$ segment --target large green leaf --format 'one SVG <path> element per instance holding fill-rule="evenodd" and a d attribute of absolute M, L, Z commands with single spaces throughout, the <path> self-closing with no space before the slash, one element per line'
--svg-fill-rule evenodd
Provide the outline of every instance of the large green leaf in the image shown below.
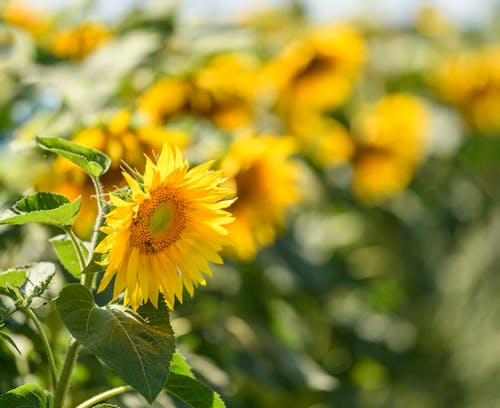
<path fill-rule="evenodd" d="M 79 166 L 92 177 L 98 177 L 106 172 L 109 168 L 111 162 L 110 158 L 98 150 L 86 147 L 64 139 L 55 137 L 37 137 L 36 140 L 40 147 L 47 150 L 62 156 L 73 162 Z"/>
<path fill-rule="evenodd" d="M 170 394 L 180 399 L 190 407 L 195 408 L 224 408 L 225 404 L 217 393 L 213 391 L 207 386 L 195 378 L 189 366 L 182 355 L 176 352 L 173 357 L 170 367 L 170 372 L 165 390 Z"/>
<path fill-rule="evenodd" d="M 67 235 L 61 234 L 50 239 L 59 260 L 66 270 L 71 273 L 74 277 L 79 278 L 81 271 L 80 265 L 77 253 L 71 240 Z M 88 252 L 85 247 L 81 245 L 84 251 L 85 259 L 88 254 Z"/>
<path fill-rule="evenodd" d="M 92 295 L 87 288 L 79 284 L 70 284 L 61 291 L 56 304 L 58 311 L 65 325 L 76 340 L 87 348 L 104 362 L 108 367 L 145 397 L 148 402 L 152 403 L 165 385 L 169 372 L 169 367 L 175 348 L 175 339 L 170 325 L 168 309 L 161 301 L 158 310 L 150 304 L 142 306 L 136 315 L 124 308 L 116 306 L 98 307 L 95 303 Z"/>
<path fill-rule="evenodd" d="M 71 202 L 64 196 L 59 194 L 42 192 L 38 192 L 23 198 L 14 205 L 11 210 L 5 211 L 0 217 L 0 224 L 23 224 L 32 222 L 50 224 L 63 227 L 71 226 L 80 208 L 82 198 L 78 197 L 75 201 Z"/>
<path fill-rule="evenodd" d="M 52 397 L 39 386 L 34 384 L 27 384 L 11 390 L 5 393 L 0 396 L 0 408 L 50 408 L 51 401 Z"/>

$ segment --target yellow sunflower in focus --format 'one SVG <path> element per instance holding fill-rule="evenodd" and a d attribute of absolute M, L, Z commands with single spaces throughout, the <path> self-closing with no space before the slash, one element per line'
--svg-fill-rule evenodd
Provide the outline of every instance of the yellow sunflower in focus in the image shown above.
<path fill-rule="evenodd" d="M 368 203 L 372 203 L 391 196 L 395 194 L 407 186 L 411 180 L 416 168 L 422 157 L 428 123 L 428 113 L 422 101 L 415 97 L 403 94 L 387 95 L 373 106 L 357 116 L 354 121 L 354 130 L 357 146 L 356 152 L 353 158 L 354 178 L 354 192 L 362 200 Z"/>
<path fill-rule="evenodd" d="M 157 308 L 159 293 L 163 294 L 168 306 L 173 309 L 176 297 L 181 303 L 183 298 L 183 287 L 192 296 L 196 285 L 206 285 L 204 274 L 211 277 L 212 272 L 207 261 L 222 263 L 218 252 L 229 243 L 225 226 L 233 220 L 226 209 L 233 200 L 224 200 L 232 190 L 220 187 L 222 171 L 209 171 L 211 161 L 188 170 L 188 161 L 183 161 L 180 151 L 165 144 L 156 164 L 147 157 L 142 186 L 128 173 L 123 173 L 131 191 L 131 201 L 126 201 L 110 193 L 111 202 L 115 207 L 106 217 L 106 226 L 100 228 L 107 235 L 96 248 L 94 252 L 107 254 L 104 264 L 107 268 L 97 291 L 103 291 L 115 276 L 113 297 L 125 291 L 124 304 L 129 305 L 135 310 L 141 305 L 149 301 Z"/>
<path fill-rule="evenodd" d="M 123 186 L 120 167 L 123 161 L 140 171 L 144 170 L 144 160 L 143 153 L 150 154 L 154 151 L 160 151 L 164 143 L 169 143 L 181 149 L 187 146 L 189 138 L 185 132 L 149 125 L 133 127 L 131 123 L 132 117 L 130 110 L 125 109 L 116 113 L 106 125 L 83 129 L 72 138 L 73 142 L 102 151 L 111 158 L 111 165 L 109 170 L 101 179 L 105 193 L 114 188 Z M 82 205 L 74 225 L 75 232 L 83 239 L 90 239 L 94 222 L 97 212 L 97 206 L 95 200 L 90 198 L 95 194 L 93 184 L 86 174 L 77 166 L 71 162 L 61 157 L 57 157 L 52 167 L 50 176 L 43 179 L 39 188 L 44 189 L 50 189 L 73 199 L 82 196 Z"/>
<path fill-rule="evenodd" d="M 273 242 L 276 236 L 278 229 L 283 227 L 285 213 L 288 208 L 299 199 L 298 183 L 299 169 L 298 165 L 292 161 L 290 156 L 295 150 L 292 141 L 286 137 L 258 136 L 253 137 L 247 136 L 234 141 L 221 167 L 230 179 L 230 185 L 235 188 L 238 198 L 229 209 L 235 218 L 234 222 L 227 226 L 234 247 L 230 248 L 238 258 L 245 260 L 250 260 L 255 256 L 258 249 Z"/>
<path fill-rule="evenodd" d="M 109 39 L 110 33 L 109 29 L 97 22 L 87 21 L 78 26 L 65 29 L 57 33 L 50 47 L 51 52 L 58 57 L 71 59 L 76 61 L 84 58 Z"/>

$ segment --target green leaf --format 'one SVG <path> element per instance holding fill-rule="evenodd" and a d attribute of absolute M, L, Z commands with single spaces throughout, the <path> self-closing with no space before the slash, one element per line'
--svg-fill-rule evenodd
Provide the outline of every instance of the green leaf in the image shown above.
<path fill-rule="evenodd" d="M 87 348 L 105 363 L 108 367 L 145 397 L 148 402 L 152 403 L 165 385 L 169 372 L 169 367 L 175 348 L 175 339 L 170 325 L 168 309 L 161 301 L 158 310 L 150 304 L 145 305 L 138 309 L 138 314 L 134 314 L 128 309 L 116 306 L 97 307 L 92 295 L 87 288 L 79 284 L 72 284 L 65 287 L 61 292 L 56 303 L 57 309 L 65 325 L 78 342 Z"/>
<path fill-rule="evenodd" d="M 98 177 L 105 173 L 108 170 L 111 163 L 111 159 L 103 153 L 98 150 L 86 147 L 64 139 L 55 137 L 37 137 L 36 140 L 40 147 L 44 149 L 60 155 L 80 166 L 86 173 L 93 177 Z"/>
<path fill-rule="evenodd" d="M 182 355 L 177 350 L 173 357 L 170 367 L 170 372 L 165 390 L 170 394 L 176 397 L 185 403 L 190 407 L 195 408 L 224 408 L 225 404 L 217 393 L 212 390 L 206 385 L 195 378 L 189 366 Z"/>
<path fill-rule="evenodd" d="M 34 298 L 42 296 L 49 286 L 55 274 L 55 265 L 50 262 L 37 262 L 14 267 L 0 273 L 0 293 L 10 297 L 16 302 L 17 307 L 29 307 Z M 20 304 L 20 298 L 23 298 Z"/>
<path fill-rule="evenodd" d="M 106 267 L 95 262 L 103 261 L 102 260 L 106 257 L 106 254 L 97 253 L 93 253 L 92 259 L 91 260 L 85 268 L 83 269 L 82 274 L 89 274 L 98 273 L 103 271 L 107 268 Z"/>
<path fill-rule="evenodd" d="M 38 192 L 23 198 L 14 205 L 11 210 L 5 211 L 0 218 L 0 224 L 23 224 L 32 222 L 49 224 L 64 227 L 72 225 L 80 208 L 82 198 L 78 197 L 75 201 L 71 202 L 64 196 L 59 194 L 42 192 Z"/>
<path fill-rule="evenodd" d="M 11 268 L 5 271 L 0 272 L 0 287 L 6 289 L 10 287 L 18 287 L 22 286 L 25 281 L 27 276 L 26 272 L 27 268 L 23 267 L 14 267 L 16 268 Z"/>
<path fill-rule="evenodd" d="M 80 266 L 77 253 L 70 238 L 66 234 L 62 234 L 52 238 L 49 240 L 52 244 L 59 260 L 66 270 L 71 273 L 74 277 L 79 278 L 81 273 Z M 80 245 L 83 249 L 85 258 L 87 257 L 88 253 L 84 245 Z"/>
<path fill-rule="evenodd" d="M 0 338 L 6 341 L 14 347 L 19 354 L 21 354 L 21 353 L 14 341 L 11 337 L 4 333 L 0 331 Z M 1 323 L 0 328 L 0 329 L 5 325 Z"/>
<path fill-rule="evenodd" d="M 34 384 L 27 384 L 8 391 L 0 396 L 0 408 L 49 408 L 51 403 L 52 397 L 39 386 Z"/>

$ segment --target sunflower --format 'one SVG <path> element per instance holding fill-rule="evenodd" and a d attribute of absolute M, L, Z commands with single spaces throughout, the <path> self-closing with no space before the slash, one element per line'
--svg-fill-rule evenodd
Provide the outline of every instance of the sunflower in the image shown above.
<path fill-rule="evenodd" d="M 229 209 L 235 218 L 234 222 L 227 227 L 233 245 L 230 249 L 237 257 L 243 260 L 251 260 L 255 255 L 258 248 L 272 243 L 276 236 L 277 230 L 283 227 L 285 211 L 299 199 L 298 185 L 299 167 L 290 158 L 295 148 L 291 140 L 285 137 L 259 136 L 246 136 L 235 140 L 221 166 L 229 180 L 230 185 L 235 188 L 238 198 Z"/>
<path fill-rule="evenodd" d="M 52 22 L 53 18 L 44 12 L 33 7 L 33 5 L 23 1 L 15 0 L 13 1 L 6 2 L 2 9 L 1 17 L 4 23 L 20 28 L 31 34 L 35 39 L 39 40 L 42 35 L 46 34 Z"/>
<path fill-rule="evenodd" d="M 456 106 L 463 116 L 474 129 L 487 134 L 500 132 L 500 118 L 498 114 L 500 107 L 500 46 L 490 46 L 479 49 L 462 52 L 447 58 L 431 79 L 436 90 L 443 100 Z"/>
<path fill-rule="evenodd" d="M 106 193 L 116 187 L 120 187 L 124 184 L 120 168 L 122 161 L 140 171 L 144 171 L 144 160 L 143 153 L 150 154 L 154 151 L 160 151 L 164 142 L 172 144 L 181 149 L 186 147 L 189 139 L 187 133 L 173 129 L 168 129 L 158 126 L 145 124 L 140 126 L 133 126 L 132 119 L 132 114 L 127 108 L 119 111 L 106 123 L 99 126 L 88 127 L 75 134 L 72 138 L 73 142 L 102 151 L 111 158 L 111 165 L 109 171 L 100 178 Z M 38 186 L 41 190 L 51 189 L 72 199 L 82 196 L 82 206 L 74 226 L 76 232 L 82 239 L 90 239 L 97 211 L 96 203 L 92 196 L 95 190 L 91 181 L 80 168 L 62 157 L 57 157 L 54 162 L 49 177 L 43 177 Z"/>
<path fill-rule="evenodd" d="M 78 26 L 67 28 L 57 33 L 50 47 L 51 52 L 55 55 L 61 58 L 66 58 L 77 61 L 83 59 L 110 38 L 110 30 L 98 22 L 87 21 Z"/>
<path fill-rule="evenodd" d="M 184 286 L 192 297 L 195 286 L 206 284 L 204 275 L 213 275 L 207 261 L 223 263 L 218 253 L 229 242 L 225 225 L 234 220 L 226 210 L 233 200 L 224 200 L 232 190 L 218 186 L 223 180 L 221 170 L 210 172 L 211 161 L 188 170 L 188 161 L 183 161 L 180 151 L 165 144 L 155 165 L 146 155 L 146 165 L 142 185 L 128 173 L 123 173 L 131 191 L 131 200 L 127 201 L 110 193 L 111 202 L 115 207 L 106 217 L 106 226 L 100 228 L 107 235 L 96 248 L 94 252 L 108 254 L 102 264 L 107 266 L 98 290 L 103 291 L 115 276 L 113 297 L 125 291 L 124 304 L 129 305 L 135 310 L 142 304 L 150 301 L 157 308 L 159 295 L 163 294 L 168 307 L 173 308 L 176 298 L 182 303 Z"/>
<path fill-rule="evenodd" d="M 355 117 L 353 127 L 356 140 L 356 151 L 353 158 L 354 180 L 353 188 L 357 197 L 367 203 L 374 203 L 394 195 L 406 187 L 410 182 L 418 165 L 422 159 L 429 120 L 429 116 L 426 106 L 419 98 L 406 94 L 401 93 L 387 95 Z"/>
<path fill-rule="evenodd" d="M 205 118 L 211 121 L 217 126 L 225 130 L 233 130 L 251 124 L 254 115 L 252 101 L 255 85 L 258 62 L 253 55 L 242 53 L 229 53 L 215 56 L 208 63 L 197 72 L 191 75 L 182 77 L 166 77 L 159 80 L 143 93 L 138 102 L 138 110 L 155 123 L 161 123 L 183 115 Z"/>
<path fill-rule="evenodd" d="M 277 93 L 277 110 L 286 125 L 290 126 L 301 112 L 308 111 L 320 112 L 332 110 L 343 104 L 347 100 L 356 81 L 360 74 L 365 58 L 365 46 L 361 35 L 352 27 L 345 25 L 335 25 L 314 30 L 307 35 L 291 43 L 263 69 L 262 77 L 265 85 Z"/>

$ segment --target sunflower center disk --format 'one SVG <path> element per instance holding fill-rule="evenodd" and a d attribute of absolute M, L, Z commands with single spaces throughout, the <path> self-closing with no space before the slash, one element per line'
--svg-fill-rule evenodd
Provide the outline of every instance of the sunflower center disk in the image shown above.
<path fill-rule="evenodd" d="M 138 247 L 142 253 L 154 253 L 160 251 L 169 246 L 179 239 L 186 223 L 184 207 L 184 203 L 175 193 L 161 187 L 151 193 L 151 198 L 143 201 L 140 205 L 136 217 L 131 224 L 131 245 Z"/>

